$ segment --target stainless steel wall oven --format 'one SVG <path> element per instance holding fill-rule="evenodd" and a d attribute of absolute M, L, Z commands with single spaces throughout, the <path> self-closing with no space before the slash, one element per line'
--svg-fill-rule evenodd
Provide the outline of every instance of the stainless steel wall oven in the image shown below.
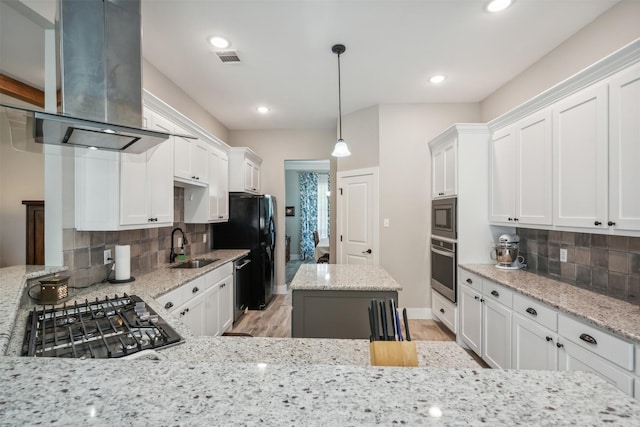
<path fill-rule="evenodd" d="M 457 270 L 456 247 L 456 242 L 451 240 L 445 240 L 432 235 L 431 246 L 431 267 L 432 275 L 431 282 L 432 288 L 454 303 L 456 303 L 457 299 L 456 270 Z"/>

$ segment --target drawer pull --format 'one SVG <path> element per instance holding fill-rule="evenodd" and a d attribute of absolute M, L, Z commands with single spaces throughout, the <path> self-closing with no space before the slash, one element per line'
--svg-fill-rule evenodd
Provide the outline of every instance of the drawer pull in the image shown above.
<path fill-rule="evenodd" d="M 526 312 L 532 315 L 533 316 L 537 316 L 537 311 L 534 309 L 530 307 L 529 306 L 526 310 Z"/>
<path fill-rule="evenodd" d="M 445 312 L 446 311 L 442 308 L 441 307 L 439 311 L 444 314 Z"/>
<path fill-rule="evenodd" d="M 466 281 L 467 283 L 472 284 L 473 282 L 471 278 L 467 278 Z"/>
<path fill-rule="evenodd" d="M 546 341 L 548 342 L 553 341 L 553 338 L 549 336 L 546 336 Z"/>
<path fill-rule="evenodd" d="M 557 348 L 563 348 L 564 346 L 564 345 L 560 343 L 556 343 Z"/>
<path fill-rule="evenodd" d="M 167 302 L 164 307 L 165 309 L 169 309 L 175 305 L 171 302 Z"/>
<path fill-rule="evenodd" d="M 189 313 L 189 308 L 187 308 L 179 314 L 182 316 L 184 316 L 188 311 Z"/>
<path fill-rule="evenodd" d="M 475 301 L 476 300 L 479 300 L 480 299 L 479 296 L 474 296 Z"/>
<path fill-rule="evenodd" d="M 491 295 L 496 296 L 494 297 L 499 297 L 499 293 L 495 290 L 493 290 L 492 292 L 491 290 Z"/>
<path fill-rule="evenodd" d="M 583 333 L 583 334 L 580 335 L 580 339 L 588 343 L 595 345 L 597 345 L 597 341 L 592 336 Z"/>
<path fill-rule="evenodd" d="M 192 293 L 196 293 L 200 290 L 199 289 L 197 286 L 192 289 Z"/>

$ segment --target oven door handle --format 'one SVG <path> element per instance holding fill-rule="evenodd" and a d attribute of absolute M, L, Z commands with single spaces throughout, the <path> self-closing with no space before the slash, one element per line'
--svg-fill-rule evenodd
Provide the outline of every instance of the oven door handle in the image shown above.
<path fill-rule="evenodd" d="M 445 256 L 452 258 L 454 258 L 455 252 L 445 251 L 439 249 L 433 246 L 432 245 L 431 250 L 432 252 Z"/>

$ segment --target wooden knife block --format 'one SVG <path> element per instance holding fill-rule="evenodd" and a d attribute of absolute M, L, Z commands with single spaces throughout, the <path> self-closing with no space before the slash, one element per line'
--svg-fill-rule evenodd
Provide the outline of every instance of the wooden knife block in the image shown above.
<path fill-rule="evenodd" d="M 414 367 L 418 367 L 418 362 L 416 346 L 414 341 L 374 341 L 370 343 L 370 360 L 371 366 L 391 366 Z"/>

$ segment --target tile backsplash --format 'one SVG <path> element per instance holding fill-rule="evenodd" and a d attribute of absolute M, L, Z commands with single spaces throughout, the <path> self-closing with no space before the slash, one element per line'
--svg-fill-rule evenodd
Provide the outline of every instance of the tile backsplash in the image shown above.
<path fill-rule="evenodd" d="M 615 298 L 638 304 L 640 303 L 640 237 L 612 236 L 596 234 L 518 228 L 517 233 L 520 237 L 520 254 L 525 258 L 530 272 L 546 276 L 583 288 Z M 567 249 L 567 262 L 560 262 L 560 249 Z"/>
<path fill-rule="evenodd" d="M 186 234 L 189 243 L 185 247 L 185 252 L 188 256 L 200 254 L 209 251 L 209 224 L 184 224 L 184 188 L 174 187 L 174 222 L 172 227 L 168 227 L 119 231 L 78 231 L 74 229 L 63 229 L 63 249 L 64 263 L 69 269 L 71 286 L 84 287 L 105 280 L 108 266 L 104 265 L 104 250 L 111 249 L 112 257 L 115 257 L 115 245 L 131 245 L 131 275 L 134 276 L 148 272 L 160 265 L 168 262 L 171 245 L 171 233 L 174 227 L 180 227 Z M 203 234 L 207 234 L 207 243 L 203 242 Z M 176 246 L 179 233 L 176 233 Z"/>

